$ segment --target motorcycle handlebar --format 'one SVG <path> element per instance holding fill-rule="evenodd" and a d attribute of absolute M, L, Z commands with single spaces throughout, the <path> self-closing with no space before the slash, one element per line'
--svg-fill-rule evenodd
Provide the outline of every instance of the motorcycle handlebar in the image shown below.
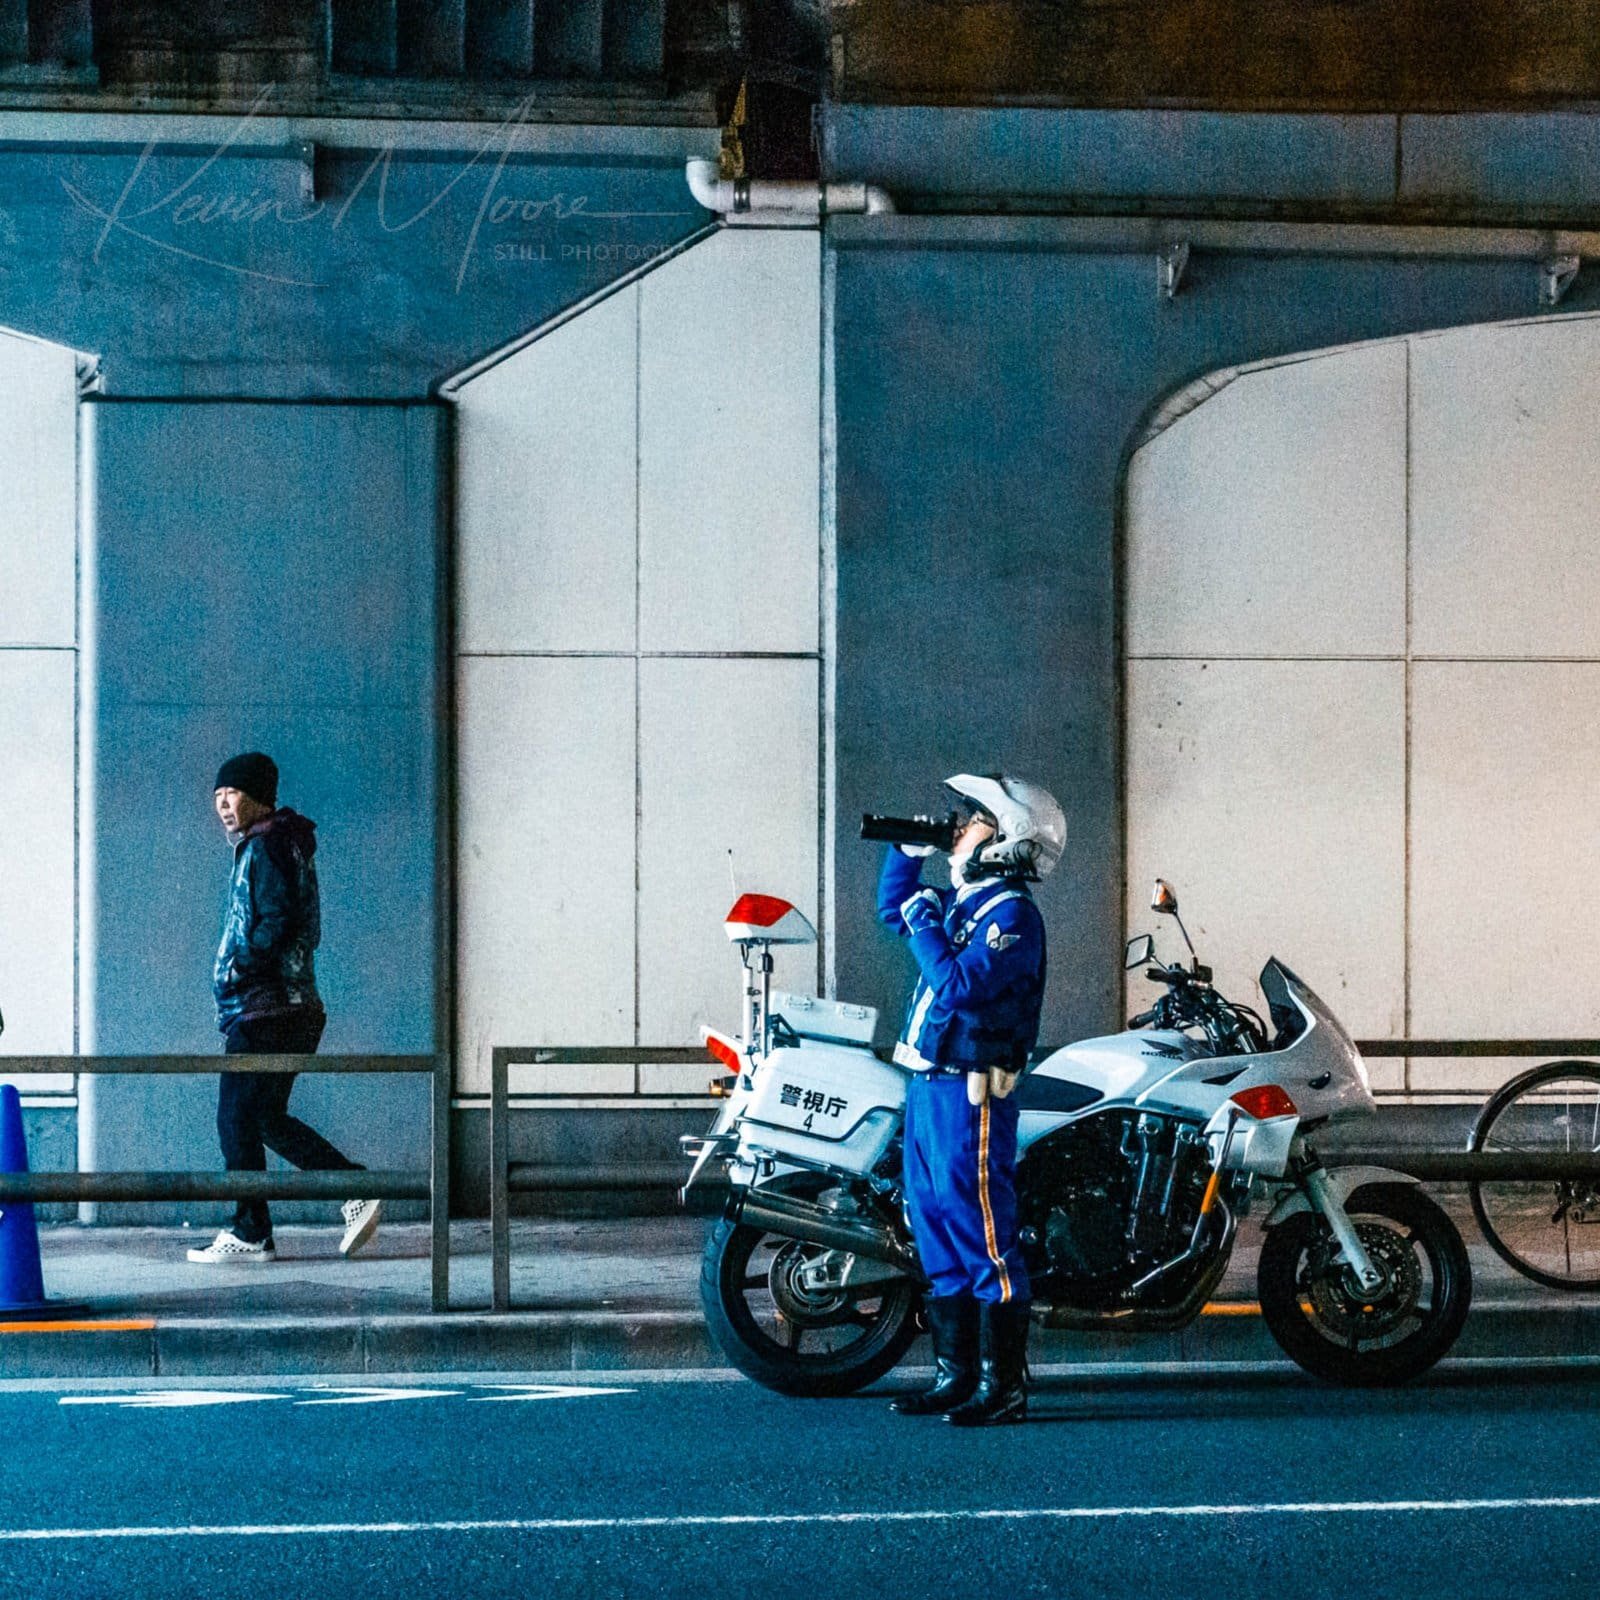
<path fill-rule="evenodd" d="M 943 818 L 924 816 L 904 818 L 875 814 L 863 815 L 860 837 L 865 840 L 877 840 L 895 844 L 927 846 L 947 852 L 954 846 L 959 815 L 953 812 Z"/>

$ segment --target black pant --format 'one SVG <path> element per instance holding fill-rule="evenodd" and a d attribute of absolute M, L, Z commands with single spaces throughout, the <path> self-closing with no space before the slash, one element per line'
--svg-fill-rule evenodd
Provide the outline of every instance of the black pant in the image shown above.
<path fill-rule="evenodd" d="M 351 1161 L 311 1127 L 290 1115 L 287 1108 L 295 1073 L 227 1072 L 220 1078 L 217 1125 L 226 1168 L 231 1171 L 265 1171 L 267 1147 L 302 1170 L 360 1170 L 359 1164 Z M 308 1016 L 284 1015 L 235 1022 L 225 1033 L 225 1054 L 314 1054 L 326 1022 L 321 1012 Z M 264 1201 L 240 1201 L 236 1209 L 233 1232 L 241 1239 L 255 1244 L 271 1237 L 270 1209 Z"/>

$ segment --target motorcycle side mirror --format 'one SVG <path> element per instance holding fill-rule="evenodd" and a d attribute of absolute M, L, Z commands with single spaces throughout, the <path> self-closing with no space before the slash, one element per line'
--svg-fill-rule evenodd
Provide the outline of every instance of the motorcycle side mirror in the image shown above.
<path fill-rule="evenodd" d="M 1156 878 L 1152 892 L 1151 909 L 1157 913 L 1176 915 L 1179 909 L 1177 897 L 1165 879 Z"/>
<path fill-rule="evenodd" d="M 1127 941 L 1125 949 L 1125 970 L 1131 970 L 1155 960 L 1153 935 L 1143 934 Z"/>

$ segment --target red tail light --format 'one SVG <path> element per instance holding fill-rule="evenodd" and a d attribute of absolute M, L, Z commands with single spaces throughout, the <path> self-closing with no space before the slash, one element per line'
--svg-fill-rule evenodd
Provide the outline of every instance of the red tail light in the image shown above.
<path fill-rule="evenodd" d="M 744 1071 L 744 1064 L 738 1053 L 725 1041 L 714 1035 L 708 1035 L 705 1040 L 705 1046 L 709 1055 L 729 1072 L 736 1075 Z"/>
<path fill-rule="evenodd" d="M 1297 1115 L 1297 1108 L 1291 1098 L 1281 1087 L 1274 1085 L 1262 1085 L 1243 1090 L 1231 1096 L 1232 1102 L 1240 1107 L 1245 1113 L 1258 1120 Z"/>

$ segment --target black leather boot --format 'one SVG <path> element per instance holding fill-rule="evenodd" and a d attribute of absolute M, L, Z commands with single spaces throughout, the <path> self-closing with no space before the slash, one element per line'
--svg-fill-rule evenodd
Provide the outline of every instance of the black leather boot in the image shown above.
<path fill-rule="evenodd" d="M 917 1416 L 941 1413 L 970 1399 L 977 1386 L 978 1304 L 968 1295 L 926 1298 L 925 1309 L 935 1357 L 935 1379 L 927 1391 L 900 1396 L 891 1402 L 891 1409 L 898 1414 Z"/>
<path fill-rule="evenodd" d="M 979 1382 L 969 1401 L 946 1412 L 945 1420 L 959 1427 L 980 1427 L 1024 1422 L 1027 1417 L 1027 1374 L 1026 1351 L 1030 1322 L 1030 1303 L 1024 1300 L 999 1303 L 984 1302 L 981 1308 Z"/>

